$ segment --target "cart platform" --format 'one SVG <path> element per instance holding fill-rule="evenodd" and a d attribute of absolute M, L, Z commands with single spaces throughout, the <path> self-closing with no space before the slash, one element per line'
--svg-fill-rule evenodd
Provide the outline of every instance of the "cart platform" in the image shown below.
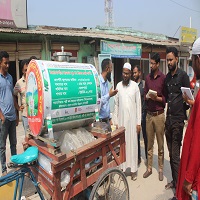
<path fill-rule="evenodd" d="M 35 176 L 42 186 L 53 200 L 60 200 L 62 199 L 66 200 L 70 199 L 86 189 L 87 188 L 95 183 L 101 174 L 108 169 L 112 167 L 118 166 L 126 160 L 125 145 L 125 131 L 124 127 L 120 127 L 120 128 L 110 133 L 101 134 L 94 132 L 91 133 L 98 138 L 94 141 L 87 144 L 73 152 L 66 154 L 61 152 L 56 154 L 53 152 L 60 152 L 58 151 L 52 151 L 52 147 L 36 138 L 32 137 L 26 137 L 25 142 L 30 146 L 37 146 L 40 152 L 47 157 L 51 159 L 51 166 L 52 174 L 49 173 L 42 168 L 42 167 L 38 165 L 37 168 L 32 168 Z M 64 169 L 70 172 L 70 181 L 66 188 L 61 188 L 61 173 Z M 86 164 L 91 162 L 100 157 L 99 162 L 93 163 L 87 170 L 85 167 Z M 79 171 L 79 173 L 75 172 Z"/>

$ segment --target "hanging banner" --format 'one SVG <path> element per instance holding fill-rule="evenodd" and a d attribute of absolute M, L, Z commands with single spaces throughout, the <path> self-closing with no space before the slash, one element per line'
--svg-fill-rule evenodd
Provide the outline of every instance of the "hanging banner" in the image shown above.
<path fill-rule="evenodd" d="M 109 54 L 113 57 L 120 58 L 141 58 L 142 49 L 142 45 L 141 44 L 125 43 L 121 43 L 110 41 L 101 40 L 100 46 L 101 52 L 101 54 Z"/>

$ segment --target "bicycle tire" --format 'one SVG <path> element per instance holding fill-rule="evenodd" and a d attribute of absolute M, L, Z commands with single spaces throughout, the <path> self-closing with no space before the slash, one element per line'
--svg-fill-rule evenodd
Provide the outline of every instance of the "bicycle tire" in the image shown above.
<path fill-rule="evenodd" d="M 103 172 L 94 185 L 90 195 L 89 200 L 107 199 L 112 200 L 116 199 L 121 200 L 129 200 L 130 196 L 129 195 L 129 188 L 127 180 L 125 175 L 120 169 L 116 168 L 110 168 Z M 122 182 L 123 180 L 124 186 L 124 191 L 122 191 L 118 188 L 114 187 L 117 180 L 116 179 L 120 178 Z M 99 195 L 98 190 L 101 188 L 99 187 L 103 187 L 104 184 L 108 185 L 107 186 L 104 197 Z M 114 176 L 116 176 L 117 174 L 118 178 Z M 119 195 L 121 192 L 121 198 L 120 195 Z M 110 178 L 111 180 L 109 180 Z M 108 182 L 110 181 L 110 183 Z M 115 183 L 113 183 L 114 181 Z"/>

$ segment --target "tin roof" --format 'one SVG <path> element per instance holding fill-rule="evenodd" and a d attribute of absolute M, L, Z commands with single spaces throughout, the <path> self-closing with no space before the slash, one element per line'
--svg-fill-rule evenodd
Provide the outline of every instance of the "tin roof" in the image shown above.
<path fill-rule="evenodd" d="M 4 28 L 0 28 L 0 32 L 3 33 L 15 33 L 28 34 L 49 35 L 65 36 L 82 37 L 95 38 L 108 40 L 112 40 L 126 42 L 139 43 L 144 44 L 160 45 L 171 46 L 171 45 L 175 46 L 179 46 L 179 42 L 178 39 L 168 37 L 164 35 L 160 34 L 148 33 L 146 32 L 136 31 L 129 28 L 110 28 L 102 27 L 98 26 L 95 28 L 88 29 L 87 27 L 83 28 L 68 28 L 49 26 L 29 26 L 28 29 L 18 29 Z"/>

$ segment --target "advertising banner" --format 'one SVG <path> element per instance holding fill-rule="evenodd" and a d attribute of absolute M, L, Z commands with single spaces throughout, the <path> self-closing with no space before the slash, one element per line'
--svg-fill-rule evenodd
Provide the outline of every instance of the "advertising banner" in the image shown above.
<path fill-rule="evenodd" d="M 122 58 L 141 58 L 142 48 L 141 44 L 126 43 L 122 43 L 110 41 L 101 40 L 100 46 L 101 52 L 101 54 L 109 54 L 113 57 Z"/>
<path fill-rule="evenodd" d="M 192 44 L 197 38 L 197 29 L 185 27 L 181 27 L 180 39 L 179 40 L 181 44 Z"/>
<path fill-rule="evenodd" d="M 90 64 L 71 63 L 48 61 L 36 60 L 30 62 L 27 73 L 27 87 L 26 91 L 27 113 L 28 120 L 30 129 L 31 129 L 32 133 L 36 135 L 40 134 L 46 120 L 49 116 L 52 119 L 53 129 L 57 123 L 61 127 L 61 122 L 66 127 L 71 127 L 73 121 L 77 121 L 77 123 L 72 126 L 81 126 L 81 119 L 84 123 L 86 119 L 87 120 L 93 121 L 95 116 L 95 109 L 99 107 L 101 98 L 100 84 L 98 74 L 94 66 Z"/>
<path fill-rule="evenodd" d="M 0 27 L 20 28 L 27 28 L 27 1 L 25 0 L 0 0 Z"/>

